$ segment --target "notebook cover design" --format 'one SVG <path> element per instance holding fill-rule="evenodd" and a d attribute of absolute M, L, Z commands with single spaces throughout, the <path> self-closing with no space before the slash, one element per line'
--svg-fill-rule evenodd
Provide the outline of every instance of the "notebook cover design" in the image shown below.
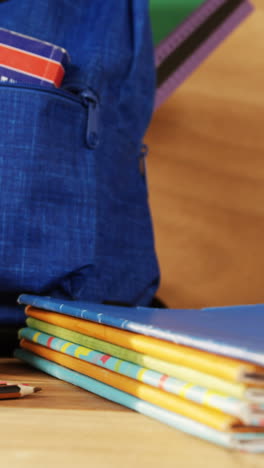
<path fill-rule="evenodd" d="M 108 354 L 104 354 L 86 347 L 80 346 L 68 341 L 60 339 L 48 334 L 42 333 L 34 329 L 24 328 L 19 333 L 20 338 L 60 352 L 85 361 L 100 367 L 105 368 L 114 372 L 131 378 L 159 389 L 176 395 L 204 406 L 215 409 L 238 418 L 246 425 L 264 426 L 264 412 L 261 406 L 251 405 L 247 402 L 213 391 L 207 388 L 197 386 L 189 382 L 179 380 L 137 365 L 127 361 L 116 358 Z"/>
<path fill-rule="evenodd" d="M 7 82 L 15 83 L 19 82 L 31 84 L 37 84 L 46 86 L 59 87 L 64 77 L 66 67 L 70 62 L 69 56 L 65 49 L 49 43 L 2 28 L 0 28 L 0 83 Z"/>
<path fill-rule="evenodd" d="M 176 364 L 196 369 L 234 383 L 245 383 L 260 386 L 264 386 L 264 368 L 247 362 L 214 354 L 201 350 L 184 346 L 180 344 L 172 343 L 159 339 L 124 330 L 78 318 L 52 312 L 47 313 L 41 309 L 37 309 L 31 306 L 26 308 L 26 314 L 35 318 L 94 337 L 148 355 Z"/>
<path fill-rule="evenodd" d="M 223 307 L 196 309 L 158 309 L 139 307 L 131 308 L 111 306 L 74 301 L 63 301 L 49 297 L 23 294 L 19 298 L 19 303 L 31 305 L 43 309 L 111 326 L 117 328 L 187 346 L 226 356 L 245 360 L 258 365 L 264 365 L 264 343 L 263 339 L 264 319 L 264 304 Z"/>
<path fill-rule="evenodd" d="M 200 6 L 208 0 L 187 0 L 183 1 L 167 0 L 150 0 L 149 4 L 150 6 L 150 14 L 151 20 L 153 27 L 153 41 L 156 46 L 166 39 L 172 32 Z"/>

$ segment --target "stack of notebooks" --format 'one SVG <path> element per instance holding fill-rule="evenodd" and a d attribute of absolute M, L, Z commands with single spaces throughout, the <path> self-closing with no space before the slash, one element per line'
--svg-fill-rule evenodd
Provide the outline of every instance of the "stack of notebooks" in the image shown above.
<path fill-rule="evenodd" d="M 156 106 L 157 108 L 201 63 L 250 13 L 253 9 L 248 0 L 150 0 L 150 9 L 156 53 L 157 83 Z"/>
<path fill-rule="evenodd" d="M 23 294 L 18 301 L 26 306 L 27 326 L 20 330 L 20 349 L 15 350 L 15 356 L 49 374 L 158 420 L 182 431 L 225 447 L 251 452 L 264 452 L 264 344 L 263 340 L 264 318 L 264 305 L 188 310 L 155 309 L 151 308 L 129 308 L 77 302 Z"/>

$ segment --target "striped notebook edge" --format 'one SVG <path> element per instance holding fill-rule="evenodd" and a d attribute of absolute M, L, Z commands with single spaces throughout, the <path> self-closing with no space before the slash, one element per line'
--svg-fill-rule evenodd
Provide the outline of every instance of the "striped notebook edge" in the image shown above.
<path fill-rule="evenodd" d="M 264 439 L 262 434 L 254 433 L 224 433 L 211 429 L 206 426 L 191 420 L 182 416 L 177 415 L 134 397 L 95 380 L 40 357 L 30 352 L 21 349 L 17 349 L 14 354 L 15 357 L 54 377 L 77 386 L 106 399 L 122 405 L 128 408 L 172 427 L 185 433 L 226 448 L 245 451 L 251 453 L 264 453 Z"/>
<path fill-rule="evenodd" d="M 46 347 L 85 361 L 89 362 L 98 366 L 131 378 L 138 381 L 157 388 L 166 392 L 174 394 L 184 399 L 192 401 L 200 405 L 215 409 L 238 418 L 246 425 L 259 426 L 264 426 L 264 407 L 261 405 L 251 404 L 247 402 L 212 390 L 204 387 L 198 386 L 190 382 L 180 380 L 151 370 L 122 359 L 116 358 L 110 354 L 105 354 L 91 348 L 88 348 L 43 332 L 30 328 L 22 328 L 19 333 L 19 337 Z"/>

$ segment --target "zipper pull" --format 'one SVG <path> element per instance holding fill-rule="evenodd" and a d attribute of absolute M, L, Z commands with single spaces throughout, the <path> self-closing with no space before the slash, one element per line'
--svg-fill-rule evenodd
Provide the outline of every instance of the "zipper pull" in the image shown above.
<path fill-rule="evenodd" d="M 100 106 L 99 101 L 96 95 L 92 91 L 87 89 L 81 92 L 81 96 L 83 104 L 88 110 L 88 115 L 86 133 L 86 140 L 87 144 L 90 149 L 94 149 L 98 146 L 99 142 L 99 122 Z"/>

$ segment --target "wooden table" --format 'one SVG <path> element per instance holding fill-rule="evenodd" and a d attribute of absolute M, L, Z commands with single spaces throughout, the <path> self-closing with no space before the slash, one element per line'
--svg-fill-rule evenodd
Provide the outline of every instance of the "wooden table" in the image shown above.
<path fill-rule="evenodd" d="M 255 0 L 258 9 L 175 94 L 155 115 L 147 136 L 151 151 L 149 162 L 149 183 L 157 246 L 162 272 L 160 295 L 172 306 L 191 306 L 264 301 L 263 275 L 264 267 L 263 243 L 264 231 L 264 15 L 263 0 Z M 264 466 L 264 456 L 253 456 L 230 452 L 186 435 L 92 395 L 85 391 L 51 378 L 14 360 L 0 360 L 0 372 L 3 378 L 19 379 L 41 385 L 44 391 L 22 400 L 0 402 L 1 426 L 0 450 L 1 467 L 69 467 L 90 466 L 94 468 L 164 467 L 195 468 L 213 467 L 218 468 L 255 468 Z"/>
<path fill-rule="evenodd" d="M 149 190 L 155 230 L 156 242 L 162 277 L 159 295 L 172 307 L 192 307 L 246 303 L 264 302 L 263 272 L 264 268 L 264 126 L 264 0 L 254 0 L 257 9 L 209 58 L 175 93 L 155 114 L 147 135 L 150 152 L 148 160 L 149 178 Z"/>
<path fill-rule="evenodd" d="M 141 468 L 145 467 L 160 468 L 166 467 L 197 468 L 213 467 L 218 468 L 263 468 L 264 456 L 234 453 L 181 433 L 160 423 L 102 399 L 66 383 L 50 377 L 13 359 L 1 359 L 1 377 L 11 379 L 18 378 L 22 381 L 36 384 L 42 387 L 43 391 L 27 398 L 11 401 L 0 401 L 1 428 L 0 449 L 2 468 L 23 468 L 32 467 L 45 468 L 90 466 L 94 468 Z"/>

